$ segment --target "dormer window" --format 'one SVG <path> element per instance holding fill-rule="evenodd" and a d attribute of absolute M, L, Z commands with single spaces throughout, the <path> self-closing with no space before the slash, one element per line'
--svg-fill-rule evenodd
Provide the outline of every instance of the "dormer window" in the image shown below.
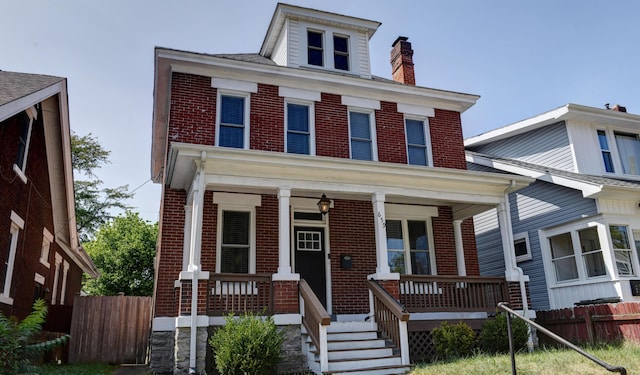
<path fill-rule="evenodd" d="M 334 53 L 334 69 L 349 71 L 349 50 L 348 48 L 349 40 L 347 36 L 333 35 Z"/>
<path fill-rule="evenodd" d="M 323 59 L 323 55 L 324 51 L 323 46 L 323 33 L 318 31 L 308 30 L 307 34 L 308 56 L 308 64 L 318 66 L 324 66 Z"/>

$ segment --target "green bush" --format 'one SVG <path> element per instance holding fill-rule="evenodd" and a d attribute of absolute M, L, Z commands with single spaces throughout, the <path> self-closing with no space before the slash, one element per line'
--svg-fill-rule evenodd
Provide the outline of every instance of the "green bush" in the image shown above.
<path fill-rule="evenodd" d="M 497 315 L 495 320 L 490 320 L 484 323 L 481 330 L 479 342 L 481 350 L 489 354 L 500 353 L 509 353 L 509 345 L 506 314 L 501 313 Z M 514 350 L 518 351 L 526 347 L 529 335 L 527 324 L 523 321 L 516 318 L 511 319 L 514 346 Z"/>
<path fill-rule="evenodd" d="M 14 318 L 7 318 L 0 312 L 0 374 L 13 374 L 26 369 L 30 359 L 56 346 L 63 344 L 69 339 L 68 335 L 49 341 L 43 342 L 33 342 L 35 336 L 40 333 L 42 324 L 45 320 L 47 308 L 44 300 L 37 300 L 33 306 L 33 310 L 26 318 L 19 322 Z"/>
<path fill-rule="evenodd" d="M 282 334 L 277 328 L 271 317 L 264 318 L 248 314 L 236 317 L 231 314 L 225 318 L 226 324 L 215 332 L 209 341 L 214 351 L 216 367 L 221 375 L 266 374 L 272 374 L 275 364 L 281 359 L 281 346 L 284 340 Z"/>
<path fill-rule="evenodd" d="M 439 327 L 435 328 L 431 331 L 431 336 L 439 359 L 454 359 L 471 355 L 475 346 L 476 340 L 476 334 L 470 326 L 463 322 L 453 325 L 448 324 L 445 320 Z"/>

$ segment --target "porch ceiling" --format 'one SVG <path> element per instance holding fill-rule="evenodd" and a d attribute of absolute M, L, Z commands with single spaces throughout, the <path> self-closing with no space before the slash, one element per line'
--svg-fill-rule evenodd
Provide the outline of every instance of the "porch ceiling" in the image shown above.
<path fill-rule="evenodd" d="M 208 189 L 215 190 L 254 193 L 275 194 L 278 188 L 291 188 L 293 196 L 319 197 L 323 192 L 333 199 L 370 200 L 373 193 L 385 193 L 387 202 L 435 205 L 452 205 L 456 218 L 466 218 L 495 206 L 502 201 L 506 190 L 515 191 L 528 185 L 534 180 L 528 177 L 444 168 L 429 168 L 400 164 L 361 161 L 355 160 L 227 148 L 179 143 L 173 143 L 170 150 L 166 184 L 173 189 L 190 189 L 198 164 L 203 163 Z"/>

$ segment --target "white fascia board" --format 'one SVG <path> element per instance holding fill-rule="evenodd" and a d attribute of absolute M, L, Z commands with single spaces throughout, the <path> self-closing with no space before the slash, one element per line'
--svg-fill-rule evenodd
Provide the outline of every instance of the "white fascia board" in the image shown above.
<path fill-rule="evenodd" d="M 65 254 L 67 254 L 72 261 L 76 265 L 91 277 L 96 278 L 99 276 L 99 273 L 95 267 L 95 266 L 88 256 L 85 251 L 72 250 L 70 246 L 61 240 L 56 235 L 55 240 L 56 244 L 58 244 Z"/>
<path fill-rule="evenodd" d="M 60 92 L 64 90 L 66 95 L 66 87 L 64 79 L 41 90 L 40 90 L 0 106 L 0 121 L 3 121 L 24 110 Z"/>
<path fill-rule="evenodd" d="M 469 162 L 493 168 L 507 172 L 529 177 L 561 186 L 581 191 L 584 197 L 588 197 L 601 192 L 603 188 L 602 185 L 596 184 L 592 184 L 582 181 L 578 181 L 564 177 L 529 169 L 522 167 L 491 160 L 492 159 L 467 154 L 465 159 Z"/>

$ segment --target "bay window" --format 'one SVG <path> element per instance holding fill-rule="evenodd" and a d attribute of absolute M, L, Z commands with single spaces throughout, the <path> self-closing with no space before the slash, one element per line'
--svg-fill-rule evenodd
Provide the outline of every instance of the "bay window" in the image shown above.
<path fill-rule="evenodd" d="M 613 247 L 614 257 L 619 277 L 620 276 L 631 276 L 635 274 L 632 259 L 632 251 L 629 239 L 627 226 L 619 225 L 610 225 L 609 228 Z"/>

